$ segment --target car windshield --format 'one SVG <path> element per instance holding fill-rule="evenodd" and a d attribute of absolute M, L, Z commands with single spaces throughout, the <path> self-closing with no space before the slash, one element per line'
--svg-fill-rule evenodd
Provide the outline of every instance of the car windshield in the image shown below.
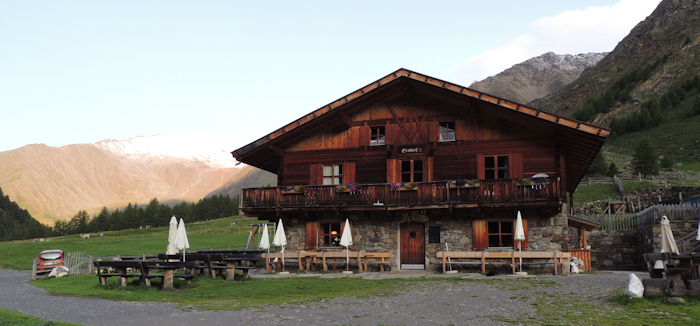
<path fill-rule="evenodd" d="M 40 258 L 46 260 L 53 260 L 58 259 L 61 257 L 61 253 L 59 252 L 45 252 L 47 253 L 42 253 L 40 254 Z"/>

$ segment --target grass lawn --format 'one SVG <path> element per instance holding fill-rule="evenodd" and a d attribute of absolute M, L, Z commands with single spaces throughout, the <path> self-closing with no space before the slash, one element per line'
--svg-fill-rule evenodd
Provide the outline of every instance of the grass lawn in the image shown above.
<path fill-rule="evenodd" d="M 13 325 L 20 326 L 64 326 L 77 325 L 77 324 L 61 322 L 51 321 L 47 321 L 36 317 L 25 315 L 15 311 L 3 309 L 0 308 L 0 325 L 4 325 L 8 326 Z"/>
<path fill-rule="evenodd" d="M 47 242 L 34 242 L 27 240 L 0 242 L 0 267 L 10 269 L 23 270 L 32 269 L 32 260 L 41 250 L 52 249 L 62 249 L 66 252 L 82 252 L 96 256 L 152 254 L 157 253 L 164 253 L 167 245 L 168 227 L 158 227 L 160 228 L 127 230 L 108 232 L 104 232 L 103 239 L 92 233 L 91 239 L 82 239 L 78 234 L 68 236 L 52 238 Z M 258 223 L 256 219 L 244 218 L 236 216 L 210 221 L 186 224 L 189 241 L 192 250 L 246 245 L 250 228 L 247 226 L 252 223 Z M 235 227 L 231 227 L 231 221 L 239 224 Z"/>

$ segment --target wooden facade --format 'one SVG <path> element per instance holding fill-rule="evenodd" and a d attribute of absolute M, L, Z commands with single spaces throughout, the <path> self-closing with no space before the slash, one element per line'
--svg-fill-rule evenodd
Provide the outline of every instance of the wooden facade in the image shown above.
<path fill-rule="evenodd" d="M 385 77 L 297 120 L 232 153 L 237 160 L 277 174 L 279 187 L 243 189 L 242 209 L 245 214 L 271 220 L 279 217 L 297 222 L 300 250 L 319 242 L 320 229 L 309 229 L 308 222 L 337 220 L 355 216 L 354 224 L 369 230 L 378 225 L 389 225 L 390 233 L 396 232 L 396 245 L 386 245 L 398 260 L 394 266 L 414 266 L 430 244 L 428 228 L 439 220 L 453 220 L 465 225 L 465 233 L 471 233 L 468 249 L 484 249 L 509 231 L 494 234 L 489 230 L 501 224 L 488 222 L 521 210 L 547 213 L 536 218 L 546 219 L 560 213 L 567 194 L 572 193 L 609 134 L 608 130 L 543 112 L 401 68 Z M 422 241 L 415 241 L 404 232 L 423 226 L 418 234 Z M 410 249 L 404 247 L 409 240 L 417 244 Z M 500 243 L 500 247 L 513 245 L 511 240 Z M 543 175 L 547 178 L 532 178 Z"/>

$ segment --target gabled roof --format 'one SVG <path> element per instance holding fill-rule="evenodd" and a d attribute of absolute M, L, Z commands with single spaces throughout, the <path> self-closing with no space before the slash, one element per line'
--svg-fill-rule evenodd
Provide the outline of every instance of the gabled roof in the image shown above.
<path fill-rule="evenodd" d="M 302 117 L 245 146 L 232 152 L 233 157 L 239 161 L 249 164 L 274 173 L 277 166 L 271 158 L 274 152 L 283 149 L 284 139 L 291 134 L 303 134 L 302 130 L 318 127 L 330 121 L 339 119 L 339 115 L 334 113 L 341 111 L 345 108 L 373 97 L 385 90 L 390 91 L 392 85 L 404 80 L 420 87 L 433 88 L 437 90 L 440 96 L 450 96 L 467 99 L 475 99 L 546 123 L 551 126 L 557 128 L 563 135 L 564 141 L 572 145 L 566 147 L 568 185 L 567 190 L 573 192 L 611 130 L 545 112 L 465 87 L 401 68 L 396 71 Z"/>

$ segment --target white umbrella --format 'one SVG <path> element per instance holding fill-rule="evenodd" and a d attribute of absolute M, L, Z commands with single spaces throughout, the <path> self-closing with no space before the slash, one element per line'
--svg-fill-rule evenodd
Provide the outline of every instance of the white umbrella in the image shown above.
<path fill-rule="evenodd" d="M 340 241 L 340 245 L 346 247 L 346 259 L 347 263 L 346 268 L 349 272 L 349 247 L 353 244 L 351 232 L 350 227 L 349 221 L 346 217 L 346 220 L 344 228 L 341 237 Z"/>
<path fill-rule="evenodd" d="M 183 261 L 185 261 L 185 250 L 190 247 L 185 226 L 184 220 L 181 217 L 179 223 L 174 241 L 174 247 L 179 250 L 183 250 Z"/>
<path fill-rule="evenodd" d="M 698 228 L 696 240 L 699 240 L 700 242 L 700 222 L 698 225 Z"/>
<path fill-rule="evenodd" d="M 267 250 L 269 255 L 270 244 L 269 237 L 269 233 L 267 224 L 265 222 L 262 235 L 259 246 L 260 249 Z"/>
<path fill-rule="evenodd" d="M 520 253 L 521 251 L 522 241 L 525 240 L 525 236 L 524 231 L 522 219 L 520 211 L 518 211 L 517 214 L 516 225 L 515 227 L 514 240 L 518 241 L 518 247 Z M 522 272 L 522 255 L 520 258 L 520 272 Z"/>
<path fill-rule="evenodd" d="M 273 240 L 273 245 L 282 247 L 281 251 L 282 255 L 282 262 L 283 272 L 284 270 L 284 247 L 287 243 L 286 237 L 282 221 L 280 218 L 279 220 L 275 234 Z"/>
<path fill-rule="evenodd" d="M 166 250 L 166 254 L 169 255 L 177 254 L 178 250 L 174 247 L 174 243 L 177 231 L 178 225 L 178 224 L 177 220 L 175 216 L 172 216 L 170 221 L 169 224 L 168 245 Z"/>
<path fill-rule="evenodd" d="M 675 242 L 675 239 L 672 232 L 668 218 L 666 216 L 662 216 L 661 221 L 661 230 L 660 234 L 661 238 L 661 253 L 672 253 L 679 254 L 679 251 Z M 663 264 L 659 259 L 655 264 L 655 269 L 663 269 Z"/>

